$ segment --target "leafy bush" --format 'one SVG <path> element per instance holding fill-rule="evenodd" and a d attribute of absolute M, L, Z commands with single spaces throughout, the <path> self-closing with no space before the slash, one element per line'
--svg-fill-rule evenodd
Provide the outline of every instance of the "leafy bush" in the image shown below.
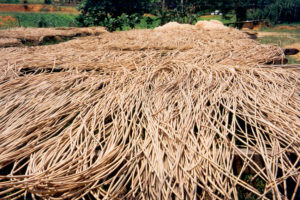
<path fill-rule="evenodd" d="M 108 28 L 108 30 L 113 31 L 118 29 L 122 29 L 123 26 L 130 26 L 132 29 L 136 23 L 139 23 L 142 16 L 149 8 L 150 1 L 146 0 L 134 1 L 136 0 L 105 0 L 101 1 L 95 0 L 85 0 L 79 7 L 80 12 L 81 10 L 81 15 L 78 16 L 77 21 L 80 26 L 96 26 L 100 25 Z"/>
<path fill-rule="evenodd" d="M 38 22 L 38 26 L 39 28 L 44 27 L 48 27 L 49 25 L 45 18 L 43 17 L 42 16 Z"/>
<path fill-rule="evenodd" d="M 300 0 L 276 0 L 275 2 L 268 5 L 264 7 L 253 9 L 248 10 L 247 15 L 247 19 L 254 20 L 268 19 L 270 21 L 275 24 L 275 23 L 286 22 L 295 22 L 300 20 Z"/>
<path fill-rule="evenodd" d="M 15 4 L 20 3 L 20 0 L 0 0 L 0 3 L 8 3 Z"/>
<path fill-rule="evenodd" d="M 45 0 L 44 3 L 47 4 L 52 4 L 52 0 Z"/>

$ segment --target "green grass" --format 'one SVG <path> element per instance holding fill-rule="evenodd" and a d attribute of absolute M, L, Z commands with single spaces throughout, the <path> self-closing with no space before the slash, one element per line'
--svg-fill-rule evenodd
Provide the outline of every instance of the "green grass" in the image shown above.
<path fill-rule="evenodd" d="M 295 43 L 299 43 L 300 41 L 300 23 L 295 23 L 291 24 L 279 24 L 272 27 L 264 27 L 259 31 L 266 32 L 272 32 L 277 35 L 273 35 L 261 37 L 257 39 L 260 43 L 265 44 L 269 44 L 278 45 L 283 48 L 286 46 L 291 45 Z M 300 61 L 295 58 L 296 57 L 291 56 L 287 56 L 288 62 L 288 64 L 300 64 Z M 292 30 L 286 29 L 277 29 L 278 26 L 284 26 L 295 27 L 297 28 Z"/>
<path fill-rule="evenodd" d="M 0 16 L 11 16 L 19 20 L 20 25 L 24 27 L 38 27 L 43 24 L 47 27 L 63 27 L 76 26 L 76 22 L 75 19 L 77 15 L 73 14 L 69 14 L 49 13 L 35 13 L 9 12 L 2 12 L 1 14 L 0 12 Z"/>
<path fill-rule="evenodd" d="M 261 43 L 264 44 L 273 44 L 278 45 L 282 47 L 284 47 L 284 46 L 299 42 L 300 40 L 300 34 L 291 34 L 291 35 L 273 36 L 267 36 L 256 39 Z"/>
<path fill-rule="evenodd" d="M 286 23 L 280 24 L 275 25 L 271 27 L 264 27 L 260 29 L 260 31 L 265 32 L 279 32 L 294 33 L 299 33 L 300 35 L 300 24 L 298 21 L 297 23 L 293 23 L 289 24 Z M 294 28 L 292 27 L 296 27 L 297 28 L 293 30 L 283 29 L 278 29 L 276 28 L 280 26 L 288 26 Z"/>
<path fill-rule="evenodd" d="M 269 44 L 278 45 L 281 47 L 285 47 L 286 45 L 290 45 L 292 44 L 300 41 L 300 34 L 290 34 L 292 35 L 274 36 L 267 36 L 256 39 L 261 43 L 264 44 Z M 287 56 L 288 62 L 288 64 L 300 64 L 300 61 L 295 59 L 293 56 Z"/>
<path fill-rule="evenodd" d="M 296 58 L 292 56 L 286 56 L 286 57 L 288 60 L 288 64 L 300 64 L 300 60 L 296 60 Z"/>

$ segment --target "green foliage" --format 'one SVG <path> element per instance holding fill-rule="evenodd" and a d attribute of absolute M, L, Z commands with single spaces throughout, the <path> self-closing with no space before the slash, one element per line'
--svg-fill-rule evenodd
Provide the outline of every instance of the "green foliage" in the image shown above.
<path fill-rule="evenodd" d="M 0 3 L 8 3 L 15 4 L 20 3 L 20 0 L 0 0 Z"/>
<path fill-rule="evenodd" d="M 49 26 L 48 23 L 44 17 L 41 17 L 39 21 L 38 22 L 38 26 L 39 28 L 44 27 L 48 27 Z"/>
<path fill-rule="evenodd" d="M 273 23 L 290 22 L 288 23 L 299 21 L 300 19 L 300 0 L 275 0 L 264 6 L 259 6 L 256 8 L 248 10 L 247 17 L 249 19 L 267 19 Z"/>
<path fill-rule="evenodd" d="M 258 38 L 258 41 L 263 44 L 269 44 L 278 45 L 282 47 L 299 42 L 300 40 L 300 34 L 292 34 L 287 37 L 286 35 L 278 36 L 267 36 Z"/>
<path fill-rule="evenodd" d="M 100 1 L 96 0 L 85 0 L 79 7 L 81 14 L 77 19 L 78 24 L 81 26 L 93 26 L 98 25 L 107 27 L 110 31 L 121 30 L 125 27 L 133 28 L 141 22 L 143 13 L 148 12 L 154 14 L 155 18 L 148 18 L 145 27 L 152 27 L 152 23 L 158 22 L 162 25 L 170 21 L 176 21 L 182 23 L 188 23 L 192 24 L 196 22 L 200 16 L 206 13 L 218 10 L 223 14 L 221 20 L 224 21 L 232 21 L 232 14 L 237 21 L 238 21 L 267 19 L 275 23 L 282 22 L 290 22 L 300 20 L 300 0 L 213 0 L 215 1 L 207 0 L 149 0 L 135 1 L 129 0 L 125 1 L 109 0 L 104 0 Z"/>
<path fill-rule="evenodd" d="M 199 13 L 197 14 L 193 12 L 190 11 L 190 7 L 181 7 L 179 6 L 172 9 L 168 8 L 170 9 L 159 8 L 154 11 L 154 13 L 158 18 L 159 22 L 160 20 L 160 25 L 163 25 L 167 23 L 167 22 L 174 21 L 182 23 L 187 23 L 192 24 L 196 22 L 197 21 L 197 17 L 199 17 Z"/>
<path fill-rule="evenodd" d="M 76 25 L 75 20 L 75 19 L 77 15 L 68 14 L 48 13 L 33 13 L 25 12 L 27 13 L 17 12 L 2 12 L 0 15 L 5 16 L 11 16 L 19 20 L 21 26 L 26 27 L 65 27 L 74 26 Z"/>
<path fill-rule="evenodd" d="M 244 181 L 248 184 L 252 186 L 257 189 L 260 194 L 261 194 L 264 192 L 266 184 L 264 180 L 258 176 L 255 177 L 251 174 L 245 174 L 242 176 L 242 180 Z M 238 187 L 238 193 L 239 199 L 251 200 L 255 200 L 259 197 L 246 189 L 242 187 Z M 266 195 L 269 197 L 272 197 L 271 193 L 270 193 Z"/>
<path fill-rule="evenodd" d="M 300 64 L 300 61 L 295 58 L 296 57 L 290 56 L 286 56 L 287 60 L 288 58 L 288 63 L 286 64 Z"/>
<path fill-rule="evenodd" d="M 77 19 L 79 26 L 95 26 L 100 25 L 108 28 L 108 30 L 113 31 L 118 29 L 122 29 L 123 25 L 128 25 L 133 28 L 136 23 L 139 23 L 142 16 L 149 8 L 150 1 L 146 0 L 134 1 L 136 0 L 104 0 L 100 1 L 96 0 L 85 0 L 79 7 L 81 14 Z"/>
<path fill-rule="evenodd" d="M 44 0 L 44 3 L 47 4 L 52 4 L 52 0 Z"/>

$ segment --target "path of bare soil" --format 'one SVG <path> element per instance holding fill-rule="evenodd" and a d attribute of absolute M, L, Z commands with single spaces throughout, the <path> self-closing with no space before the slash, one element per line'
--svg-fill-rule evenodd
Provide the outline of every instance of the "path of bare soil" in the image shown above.
<path fill-rule="evenodd" d="M 9 16 L 0 16 L 0 28 L 3 28 L 10 27 L 17 24 L 18 23 L 17 19 L 13 18 L 15 17 Z"/>

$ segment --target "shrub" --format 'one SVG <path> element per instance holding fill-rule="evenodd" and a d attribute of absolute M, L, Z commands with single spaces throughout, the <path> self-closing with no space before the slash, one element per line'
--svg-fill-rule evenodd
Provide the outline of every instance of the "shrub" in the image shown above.
<path fill-rule="evenodd" d="M 49 27 L 49 25 L 47 21 L 44 17 L 41 17 L 39 21 L 38 22 L 38 27 L 40 28 L 45 27 Z"/>
<path fill-rule="evenodd" d="M 276 0 L 275 2 L 264 7 L 248 10 L 247 15 L 247 19 L 253 20 L 257 20 L 266 19 L 272 22 L 273 23 L 288 22 L 292 22 L 299 21 L 300 19 L 300 1 L 298 0 Z"/>
<path fill-rule="evenodd" d="M 142 16 L 149 8 L 150 1 L 146 0 L 135 1 L 133 0 L 105 0 L 101 1 L 95 0 L 86 0 L 78 7 L 81 12 L 81 16 L 80 14 L 77 19 L 78 25 L 83 26 L 96 26 L 100 25 L 108 28 L 108 30 L 113 31 L 118 29 L 122 29 L 122 27 L 127 26 L 134 27 L 136 23 L 139 23 Z"/>
<path fill-rule="evenodd" d="M 52 4 L 52 0 L 45 0 L 44 3 L 47 4 Z"/>

